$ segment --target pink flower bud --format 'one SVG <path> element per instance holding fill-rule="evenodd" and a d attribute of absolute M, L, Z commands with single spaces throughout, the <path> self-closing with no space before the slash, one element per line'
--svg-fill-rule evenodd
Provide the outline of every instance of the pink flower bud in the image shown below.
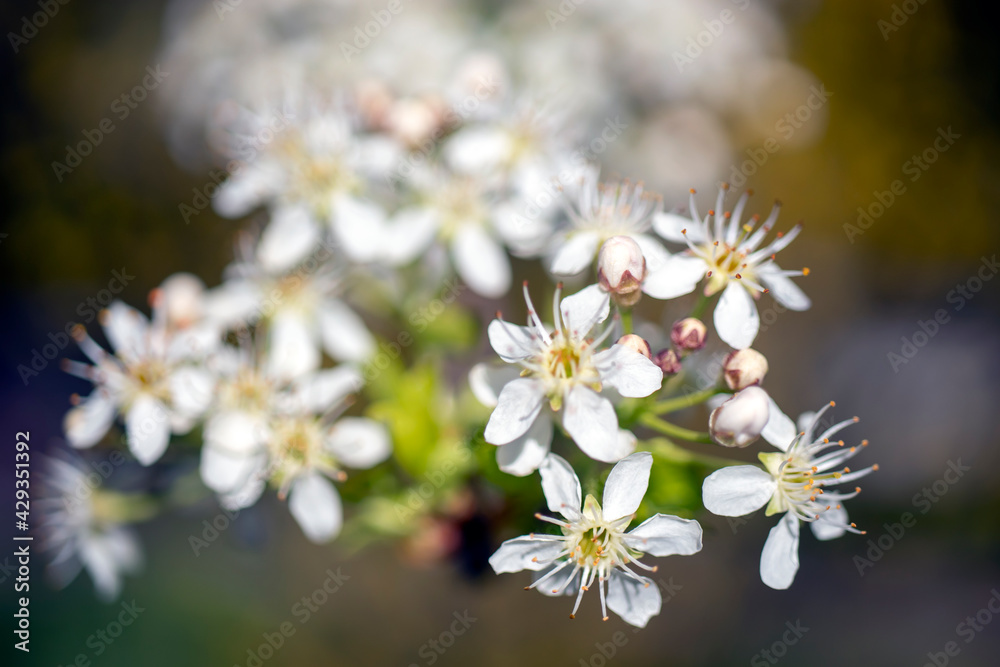
<path fill-rule="evenodd" d="M 768 370 L 768 362 L 762 354 L 750 348 L 731 352 L 725 359 L 723 365 L 723 376 L 728 387 L 736 392 L 753 385 L 760 384 Z"/>
<path fill-rule="evenodd" d="M 598 280 L 603 289 L 614 295 L 617 302 L 624 306 L 634 305 L 641 296 L 640 287 L 646 271 L 645 260 L 640 247 L 632 238 L 625 236 L 615 236 L 610 238 L 602 245 L 598 259 Z"/>
<path fill-rule="evenodd" d="M 618 339 L 617 344 L 622 345 L 644 356 L 648 359 L 651 358 L 651 349 L 648 342 L 641 337 L 635 334 L 627 334 Z"/>
<path fill-rule="evenodd" d="M 756 386 L 751 386 L 737 393 L 712 412 L 709 421 L 709 429 L 713 438 L 720 444 L 727 447 L 745 447 L 758 439 L 769 418 L 769 402 L 767 392 Z"/>
<path fill-rule="evenodd" d="M 670 334 L 672 343 L 680 349 L 690 351 L 695 351 L 703 348 L 706 342 L 707 334 L 707 327 L 702 321 L 696 318 L 686 318 L 675 323 L 672 328 Z"/>
<path fill-rule="evenodd" d="M 664 375 L 676 375 L 682 368 L 680 359 L 676 352 L 672 349 L 668 348 L 657 353 L 651 360 L 663 371 Z"/>

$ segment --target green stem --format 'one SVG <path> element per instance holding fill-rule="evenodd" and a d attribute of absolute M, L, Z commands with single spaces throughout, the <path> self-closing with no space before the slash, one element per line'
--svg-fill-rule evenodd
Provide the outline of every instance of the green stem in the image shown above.
<path fill-rule="evenodd" d="M 716 386 L 697 392 L 653 404 L 650 412 L 655 415 L 662 415 L 696 405 L 702 403 L 718 393 L 727 393 L 726 389 Z"/>
<path fill-rule="evenodd" d="M 714 441 L 709 433 L 696 431 L 684 428 L 663 420 L 652 414 L 646 413 L 640 417 L 639 421 L 643 424 L 668 436 L 692 442 L 696 442 L 709 444 L 713 444 Z"/>
<path fill-rule="evenodd" d="M 631 334 L 633 325 L 632 308 L 619 308 L 619 311 L 624 334 Z"/>
<path fill-rule="evenodd" d="M 662 460 L 683 464 L 696 463 L 717 469 L 737 465 L 747 465 L 747 462 L 701 454 L 685 449 L 666 439 L 648 440 L 645 444 L 650 452 Z"/>
<path fill-rule="evenodd" d="M 690 317 L 700 319 L 707 308 L 710 298 L 703 293 L 701 293 L 698 300 L 692 310 Z"/>

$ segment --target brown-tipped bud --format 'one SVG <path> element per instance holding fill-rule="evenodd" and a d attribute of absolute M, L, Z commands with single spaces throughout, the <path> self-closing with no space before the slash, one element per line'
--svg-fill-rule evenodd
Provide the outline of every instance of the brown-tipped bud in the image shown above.
<path fill-rule="evenodd" d="M 682 368 L 680 359 L 676 352 L 672 349 L 668 348 L 657 353 L 652 360 L 662 371 L 666 375 L 676 375 Z"/>
<path fill-rule="evenodd" d="M 607 240 L 601 247 L 598 259 L 598 280 L 603 289 L 614 295 L 616 302 L 624 306 L 634 305 L 641 296 L 640 288 L 646 272 L 645 260 L 640 247 L 632 238 L 625 236 L 614 236 Z"/>
<path fill-rule="evenodd" d="M 651 349 L 649 343 L 641 337 L 635 334 L 627 334 L 618 339 L 617 344 L 622 345 L 644 356 L 649 360 L 651 357 Z"/>
<path fill-rule="evenodd" d="M 694 351 L 699 350 L 705 346 L 707 335 L 707 327 L 701 320 L 689 317 L 674 323 L 670 334 L 672 343 L 680 349 L 688 351 Z"/>
<path fill-rule="evenodd" d="M 752 386 L 734 395 L 711 413 L 709 421 L 709 429 L 712 436 L 719 444 L 728 447 L 745 447 L 758 439 L 769 418 L 769 401 L 766 392 L 758 387 Z"/>
<path fill-rule="evenodd" d="M 752 349 L 749 348 L 732 352 L 725 358 L 723 365 L 723 375 L 726 385 L 734 391 L 739 391 L 747 387 L 758 384 L 762 381 L 768 371 L 768 362 L 762 354 Z"/>
<path fill-rule="evenodd" d="M 204 298 L 204 285 L 199 278 L 189 273 L 177 273 L 167 278 L 159 288 L 159 303 L 153 305 L 164 308 L 168 324 L 172 327 L 184 328 L 198 321 L 203 316 Z"/>

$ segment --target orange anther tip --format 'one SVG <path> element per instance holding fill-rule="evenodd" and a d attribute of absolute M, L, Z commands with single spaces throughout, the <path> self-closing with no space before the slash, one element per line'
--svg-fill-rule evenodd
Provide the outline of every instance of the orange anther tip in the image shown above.
<path fill-rule="evenodd" d="M 829 405 L 832 407 L 834 407 L 836 405 L 835 401 L 830 401 Z"/>
<path fill-rule="evenodd" d="M 802 270 L 803 276 L 807 276 L 810 274 L 810 270 L 808 267 L 804 267 Z"/>

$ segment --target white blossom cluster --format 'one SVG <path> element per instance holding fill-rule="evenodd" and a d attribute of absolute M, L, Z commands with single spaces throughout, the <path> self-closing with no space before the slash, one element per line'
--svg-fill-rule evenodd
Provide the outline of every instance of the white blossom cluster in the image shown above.
<path fill-rule="evenodd" d="M 729 185 L 719 187 L 712 209 L 703 214 L 692 189 L 686 210 L 671 210 L 639 180 L 602 179 L 597 154 L 581 151 L 573 118 L 538 96 L 540 80 L 579 88 L 580 71 L 556 63 L 531 71 L 501 38 L 526 20 L 514 9 L 486 40 L 508 48 L 478 49 L 461 13 L 438 25 L 415 51 L 369 37 L 370 47 L 350 43 L 337 58 L 364 58 L 364 67 L 327 63 L 308 48 L 356 9 L 339 3 L 289 2 L 278 11 L 248 2 L 224 19 L 247 29 L 213 42 L 214 27 L 198 19 L 176 34 L 169 48 L 179 72 L 195 56 L 239 55 L 255 44 L 264 74 L 222 67 L 232 77 L 212 82 L 183 77 L 169 104 L 180 127 L 198 110 L 212 117 L 200 125 L 229 174 L 211 201 L 219 216 L 248 220 L 222 284 L 209 288 L 191 274 L 175 274 L 149 295 L 150 316 L 116 301 L 100 317 L 107 349 L 78 326 L 73 334 L 88 362 L 66 361 L 65 370 L 93 384 L 64 418 L 66 438 L 78 450 L 102 444 L 116 420 L 124 425 L 124 444 L 141 467 L 171 463 L 197 451 L 201 483 L 229 511 L 249 507 L 270 489 L 287 507 L 307 538 L 320 544 L 337 537 L 346 523 L 339 485 L 360 469 L 392 480 L 401 453 L 365 382 L 384 340 L 397 340 L 408 312 L 456 277 L 471 292 L 456 307 L 467 310 L 486 304 L 515 308 L 519 267 L 533 264 L 552 279 L 554 289 L 523 281 L 524 325 L 499 314 L 482 329 L 498 359 L 467 365 L 468 386 L 457 386 L 439 357 L 433 372 L 449 394 L 438 417 L 464 449 L 494 445 L 498 472 L 519 477 L 538 474 L 553 529 L 505 541 L 488 562 L 497 573 L 531 570 L 542 594 L 575 596 L 574 615 L 585 591 L 597 584 L 604 619 L 610 611 L 642 628 L 662 605 L 646 556 L 693 555 L 703 548 L 699 522 L 658 511 L 646 490 L 656 487 L 663 440 L 745 448 L 762 437 L 780 451 L 760 455 L 762 466 L 724 466 L 704 479 L 703 507 L 717 515 L 782 514 L 760 557 L 760 579 L 772 588 L 788 588 L 798 568 L 799 524 L 807 522 L 820 540 L 856 531 L 841 503 L 858 492 L 833 489 L 877 468 L 851 471 L 842 464 L 860 450 L 832 437 L 855 420 L 825 425 L 825 409 L 792 422 L 761 386 L 769 361 L 751 347 L 759 331 L 758 301 L 767 297 L 796 312 L 812 305 L 793 279 L 809 271 L 781 269 L 775 259 L 802 227 L 780 228 L 777 203 L 765 218 L 747 215 L 749 192 L 731 198 Z M 111 503 L 87 493 L 72 509 L 54 507 L 49 541 L 89 570 L 102 594 L 113 596 L 139 561 L 139 546 L 126 524 L 147 517 L 120 498 Z M 549 17 L 554 41 L 597 30 L 602 10 L 580 5 L 580 17 Z M 731 348 L 716 376 L 691 385 L 708 343 Z M 63 497 L 73 496 L 83 474 L 77 464 L 59 461 L 54 488 Z M 704 432 L 667 421 L 673 412 L 710 402 Z M 263 28 L 283 17 L 306 33 L 285 43 Z M 640 316 L 664 310 L 688 312 L 668 329 Z M 665 86 L 658 93 L 667 100 L 702 95 L 697 89 Z M 461 396 L 467 388 L 491 413 L 481 421 Z M 582 491 L 596 489 L 609 463 L 601 502 Z M 713 300 L 712 330 L 699 318 Z M 644 35 L 624 57 L 639 59 Z M 430 15 L 414 12 L 397 20 L 419 22 Z M 648 518 L 627 532 L 637 514 Z"/>

